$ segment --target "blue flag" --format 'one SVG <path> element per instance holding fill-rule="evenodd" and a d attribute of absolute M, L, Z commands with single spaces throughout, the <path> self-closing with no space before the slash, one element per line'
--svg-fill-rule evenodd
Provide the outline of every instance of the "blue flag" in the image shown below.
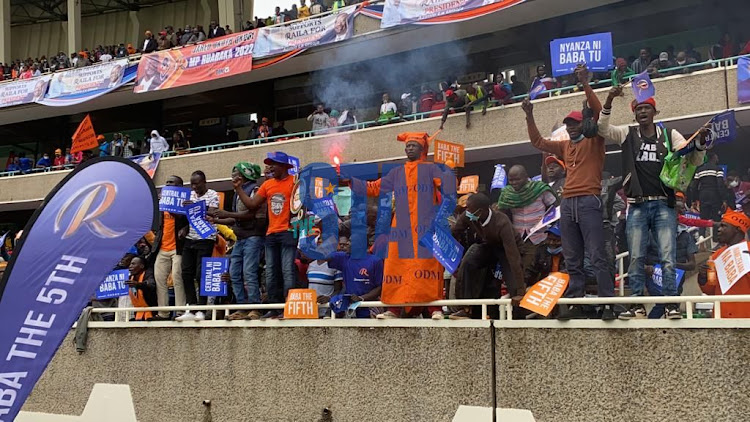
<path fill-rule="evenodd" d="M 115 298 L 122 296 L 128 295 L 129 291 L 129 288 L 126 282 L 129 276 L 129 270 L 116 270 L 109 274 L 103 282 L 99 286 L 96 292 L 96 299 L 101 300 Z"/>
<path fill-rule="evenodd" d="M 99 157 L 83 162 L 52 190 L 31 218 L 0 283 L 0 319 L 4 327 L 0 331 L 0 370 L 3 392 L 0 401 L 0 420 L 13 421 L 75 321 L 100 284 L 130 247 L 149 231 L 159 229 L 153 224 L 158 218 L 156 192 L 149 176 L 136 164 L 118 157 Z"/>
<path fill-rule="evenodd" d="M 711 133 L 707 144 L 715 145 L 732 142 L 737 137 L 737 124 L 734 110 L 728 110 L 713 117 L 710 122 L 710 127 Z"/>
<path fill-rule="evenodd" d="M 464 247 L 455 240 L 449 230 L 437 224 L 433 224 L 432 236 L 424 236 L 420 239 L 420 243 L 424 246 L 431 249 L 435 258 L 441 263 L 446 270 L 452 274 L 456 271 L 463 255 Z"/>
<path fill-rule="evenodd" d="M 632 89 L 637 103 L 641 103 L 655 96 L 655 88 L 653 84 L 648 75 L 647 70 L 633 77 L 632 84 Z"/>
<path fill-rule="evenodd" d="M 202 258 L 200 292 L 198 293 L 202 296 L 228 296 L 227 283 L 221 281 L 222 274 L 228 272 L 229 264 L 229 259 L 220 257 L 206 257 Z"/>
<path fill-rule="evenodd" d="M 499 164 L 495 164 L 495 170 L 491 184 L 491 189 L 500 189 L 504 188 L 507 184 L 507 175 L 503 165 Z"/>
<path fill-rule="evenodd" d="M 197 233 L 202 239 L 205 239 L 216 233 L 216 229 L 206 219 L 206 207 L 204 201 L 200 201 L 191 205 L 186 208 L 189 224 Z"/>
<path fill-rule="evenodd" d="M 159 209 L 161 211 L 185 215 L 186 213 L 184 205 L 183 207 L 183 202 L 190 199 L 191 188 L 168 186 L 164 186 L 160 192 Z"/>
<path fill-rule="evenodd" d="M 529 94 L 529 99 L 532 100 L 536 99 L 540 94 L 544 92 L 546 88 L 539 78 L 536 78 L 533 83 L 531 87 L 528 96 Z"/>
<path fill-rule="evenodd" d="M 652 275 L 652 279 L 647 282 L 650 295 L 662 295 L 662 280 L 663 276 L 662 269 L 661 265 L 656 264 L 658 265 L 654 265 L 654 270 Z M 680 269 L 675 269 L 676 277 L 676 287 L 679 288 L 683 281 L 685 272 Z"/>
<path fill-rule="evenodd" d="M 709 121 L 708 127 L 710 131 L 709 136 L 707 141 L 707 145 L 717 145 L 731 142 L 737 137 L 737 124 L 734 110 L 729 110 L 718 114 Z M 688 145 L 678 151 L 679 156 L 685 155 L 691 152 L 695 149 L 695 143 L 691 141 Z"/>

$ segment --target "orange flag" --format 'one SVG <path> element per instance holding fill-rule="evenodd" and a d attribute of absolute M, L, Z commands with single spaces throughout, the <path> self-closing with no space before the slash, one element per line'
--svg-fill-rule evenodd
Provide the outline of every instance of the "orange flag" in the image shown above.
<path fill-rule="evenodd" d="M 317 295 L 314 289 L 289 289 L 288 296 L 285 304 L 284 317 L 286 319 L 318 319 L 318 312 Z"/>
<path fill-rule="evenodd" d="M 97 138 L 89 115 L 87 115 L 81 123 L 72 137 L 72 145 L 71 152 L 74 153 L 81 151 L 93 149 L 99 146 Z"/>
<path fill-rule="evenodd" d="M 535 284 L 529 289 L 521 301 L 519 306 L 541 315 L 546 316 L 550 313 L 564 292 L 569 282 L 569 275 L 558 272 L 553 272 L 548 276 Z"/>

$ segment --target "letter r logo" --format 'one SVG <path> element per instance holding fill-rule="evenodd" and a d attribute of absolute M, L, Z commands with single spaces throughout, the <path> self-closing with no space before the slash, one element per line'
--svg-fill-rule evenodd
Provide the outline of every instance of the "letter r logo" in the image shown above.
<path fill-rule="evenodd" d="M 65 239 L 71 237 L 84 225 L 96 236 L 104 239 L 110 239 L 120 237 L 127 232 L 118 232 L 109 228 L 99 221 L 99 218 L 108 211 L 113 204 L 117 194 L 117 188 L 115 184 L 111 182 L 92 183 L 80 189 L 71 196 L 63 205 L 60 209 L 56 217 L 54 224 L 54 233 L 61 231 L 61 223 L 69 208 L 75 203 L 80 203 L 71 220 L 61 239 Z M 93 206 L 98 199 L 98 205 Z"/>

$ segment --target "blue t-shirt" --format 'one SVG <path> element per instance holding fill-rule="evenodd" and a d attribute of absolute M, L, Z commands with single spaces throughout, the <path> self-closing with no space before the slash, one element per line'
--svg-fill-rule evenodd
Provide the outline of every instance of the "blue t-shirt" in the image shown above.
<path fill-rule="evenodd" d="M 27 157 L 23 157 L 19 158 L 19 165 L 22 171 L 26 172 L 30 170 L 31 170 L 33 164 L 33 160 Z"/>
<path fill-rule="evenodd" d="M 344 294 L 361 296 L 368 293 L 382 284 L 383 272 L 383 260 L 374 255 L 368 253 L 365 258 L 359 259 L 354 259 L 349 255 L 343 252 L 335 252 L 331 256 L 328 262 L 328 267 L 340 270 L 343 274 L 344 282 Z M 369 317 L 369 309 L 364 308 L 362 309 L 357 309 L 357 318 L 363 318 Z"/>
<path fill-rule="evenodd" d="M 45 159 L 44 156 L 37 161 L 37 167 L 45 167 L 43 168 L 49 167 L 52 165 L 51 161 L 49 158 Z"/>

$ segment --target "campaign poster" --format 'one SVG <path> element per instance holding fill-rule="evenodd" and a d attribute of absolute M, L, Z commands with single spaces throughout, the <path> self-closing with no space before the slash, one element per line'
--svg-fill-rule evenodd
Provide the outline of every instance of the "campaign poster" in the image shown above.
<path fill-rule="evenodd" d="M 51 75 L 46 75 L 41 77 L 14 81 L 0 84 L 0 108 L 36 102 L 42 99 L 47 91 L 48 86 L 51 79 Z"/>
<path fill-rule="evenodd" d="M 182 204 L 190 198 L 191 189 L 185 187 L 165 186 L 160 190 L 159 211 L 185 215 L 186 211 L 185 206 Z"/>
<path fill-rule="evenodd" d="M 490 11 L 495 12 L 524 2 L 526 0 L 386 0 L 381 19 L 381 29 L 409 23 L 425 23 L 434 24 L 458 22 L 480 16 Z M 480 13 L 473 13 L 475 10 Z"/>
<path fill-rule="evenodd" d="M 220 257 L 206 257 L 202 259 L 200 291 L 199 294 L 202 296 L 227 296 L 228 292 L 227 283 L 221 280 L 222 274 L 228 272 L 229 264 L 229 259 Z"/>
<path fill-rule="evenodd" d="M 54 99 L 63 96 L 88 93 L 94 91 L 120 86 L 125 70 L 128 66 L 128 59 L 122 59 L 80 68 L 73 69 L 60 72 L 54 74 L 49 84 L 49 88 L 46 98 Z"/>
<path fill-rule="evenodd" d="M 129 286 L 126 284 L 129 276 L 129 271 L 125 269 L 126 270 L 116 270 L 109 274 L 103 282 L 99 286 L 96 292 L 95 296 L 97 300 L 101 300 L 115 298 L 129 294 Z"/>
<path fill-rule="evenodd" d="M 354 19 L 361 6 L 349 6 L 339 10 L 338 12 L 320 17 L 312 17 L 287 24 L 260 28 L 258 34 L 252 54 L 257 58 L 272 56 L 299 49 L 306 49 L 312 47 L 346 40 L 352 37 L 354 32 Z"/>
<path fill-rule="evenodd" d="M 224 36 L 181 48 L 159 51 L 143 55 L 140 62 L 134 92 L 140 93 L 189 85 L 209 80 L 231 76 L 252 71 L 253 51 L 257 30 L 252 30 Z"/>

